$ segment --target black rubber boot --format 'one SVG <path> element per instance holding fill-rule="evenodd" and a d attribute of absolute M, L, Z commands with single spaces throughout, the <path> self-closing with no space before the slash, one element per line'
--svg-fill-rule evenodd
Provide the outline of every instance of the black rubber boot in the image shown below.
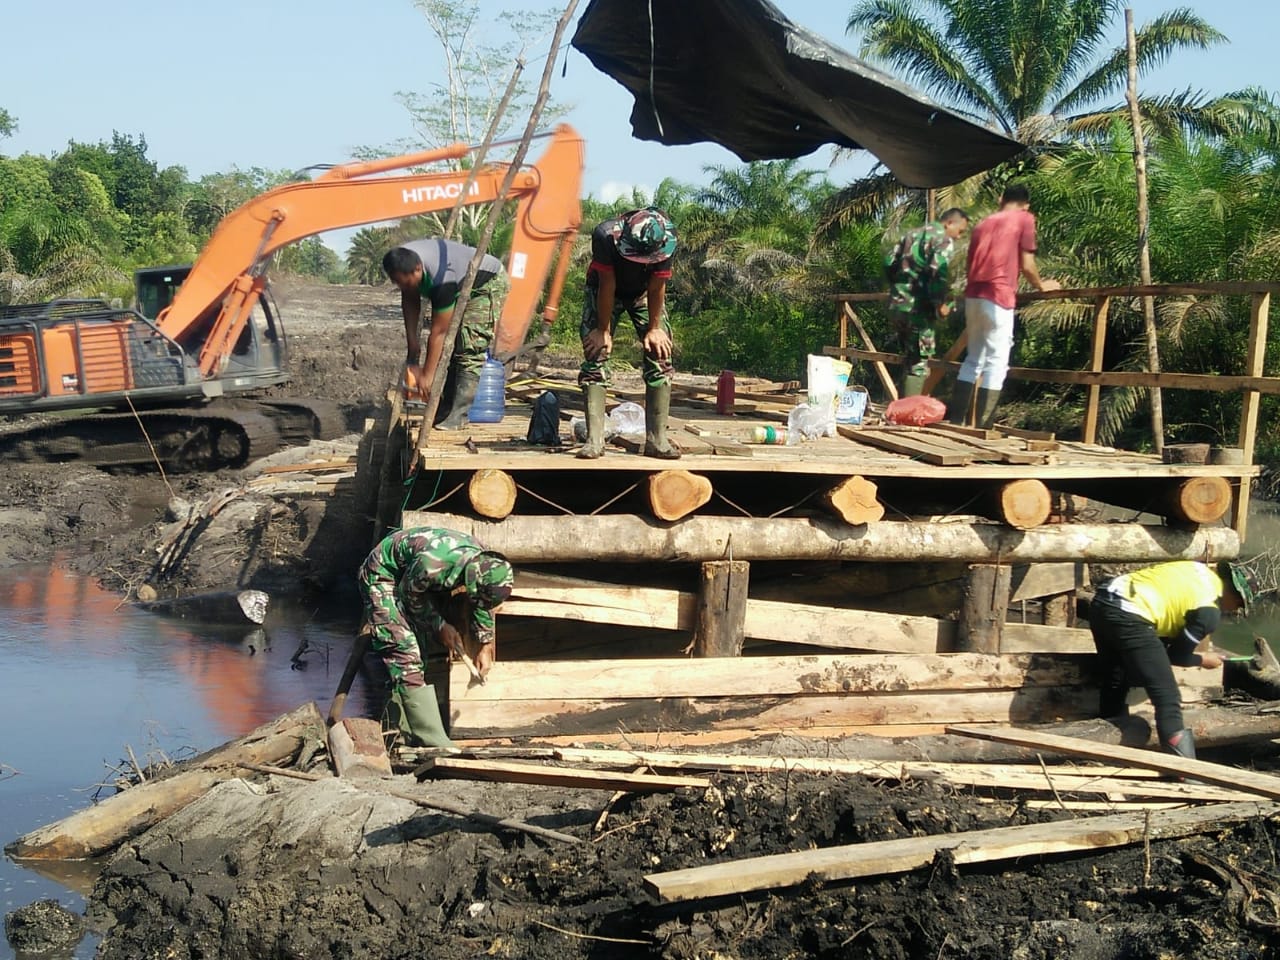
<path fill-rule="evenodd" d="M 969 381 L 957 380 L 952 393 L 951 399 L 947 406 L 948 408 L 947 421 L 952 424 L 964 426 L 968 425 L 970 409 L 973 405 L 975 393 L 975 384 Z"/>
<path fill-rule="evenodd" d="M 981 387 L 977 392 L 977 409 L 976 426 L 989 430 L 993 426 L 1001 393 L 1000 389 L 992 390 Z"/>
<path fill-rule="evenodd" d="M 468 422 L 468 411 L 475 396 L 479 381 L 479 371 L 462 370 L 457 374 L 452 405 L 447 416 L 435 425 L 436 429 L 449 431 L 459 429 Z"/>
<path fill-rule="evenodd" d="M 1196 759 L 1195 739 L 1192 729 L 1184 728 L 1164 741 L 1163 747 L 1166 752 L 1190 759 Z"/>
<path fill-rule="evenodd" d="M 587 440 L 575 456 L 581 459 L 595 459 L 602 456 L 604 448 L 604 431 L 606 388 L 603 383 L 590 383 L 582 386 L 586 411 Z"/>
<path fill-rule="evenodd" d="M 671 387 L 669 382 L 656 386 L 646 386 L 645 417 L 645 426 L 646 438 L 644 450 L 645 456 L 668 460 L 680 459 L 681 453 L 670 444 L 667 433 Z"/>

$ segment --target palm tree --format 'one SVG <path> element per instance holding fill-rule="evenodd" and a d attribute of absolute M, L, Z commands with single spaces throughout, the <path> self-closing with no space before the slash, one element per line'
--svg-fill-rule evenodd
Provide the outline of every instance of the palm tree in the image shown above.
<path fill-rule="evenodd" d="M 1062 0 L 1032 3 L 990 0 L 861 0 L 848 18 L 847 30 L 863 32 L 862 52 L 897 68 L 930 94 L 1024 142 L 1034 144 L 1096 128 L 1100 111 L 1092 108 L 1101 100 L 1121 94 L 1128 74 L 1125 44 L 1106 48 L 1106 32 L 1123 8 L 1120 0 Z M 1160 64 L 1180 49 L 1205 49 L 1227 38 L 1185 7 L 1165 13 L 1136 32 L 1139 72 Z M 1195 98 L 1190 92 L 1144 103 L 1144 114 L 1165 117 Z"/>

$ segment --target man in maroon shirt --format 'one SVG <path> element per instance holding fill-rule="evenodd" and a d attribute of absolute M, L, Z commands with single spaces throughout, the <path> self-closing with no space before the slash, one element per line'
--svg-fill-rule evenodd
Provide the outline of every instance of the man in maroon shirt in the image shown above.
<path fill-rule="evenodd" d="M 952 398 L 948 418 L 951 423 L 965 424 L 976 397 L 976 426 L 991 427 L 1007 371 L 1012 347 L 1017 290 L 1020 273 L 1037 291 L 1060 289 L 1057 281 L 1040 279 L 1036 263 L 1036 227 L 1026 186 L 1015 183 L 1004 189 L 999 210 L 974 227 L 968 249 L 965 312 L 967 351 Z"/>

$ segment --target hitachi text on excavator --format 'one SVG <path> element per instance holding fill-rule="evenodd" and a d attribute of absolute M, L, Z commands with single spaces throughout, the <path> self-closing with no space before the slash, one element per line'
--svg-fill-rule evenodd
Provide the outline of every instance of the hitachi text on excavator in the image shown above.
<path fill-rule="evenodd" d="M 346 429 L 336 405 L 323 400 L 255 397 L 253 393 L 288 382 L 286 336 L 266 283 L 271 254 L 289 243 L 329 230 L 399 219 L 451 208 L 466 189 L 465 205 L 498 200 L 509 164 L 486 164 L 467 188 L 465 171 L 402 172 L 466 156 L 473 148 L 457 144 L 437 150 L 333 167 L 313 180 L 281 186 L 250 200 L 223 219 L 193 265 L 138 270 L 136 308 L 119 310 L 100 300 L 67 300 L 0 307 L 0 416 L 76 412 L 74 417 L 47 417 L 27 428 L 0 434 L 0 459 L 145 466 L 158 460 L 168 469 L 211 469 L 240 466 L 285 444 L 338 435 Z M 555 317 L 581 215 L 579 197 L 584 157 L 583 139 L 569 126 L 559 125 L 537 161 L 518 170 L 505 197 L 516 202 L 513 238 L 506 264 L 511 286 L 494 336 L 494 354 L 508 357 L 520 350 L 540 302 L 544 330 Z"/>

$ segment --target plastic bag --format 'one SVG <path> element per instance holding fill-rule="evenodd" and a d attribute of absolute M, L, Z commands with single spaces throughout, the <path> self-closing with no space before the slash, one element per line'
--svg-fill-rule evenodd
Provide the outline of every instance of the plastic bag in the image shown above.
<path fill-rule="evenodd" d="M 531 444 L 557 447 L 560 443 L 559 429 L 560 419 L 560 405 L 557 393 L 547 389 L 533 403 L 526 441 Z"/>
<path fill-rule="evenodd" d="M 837 424 L 856 425 L 861 425 L 868 402 L 868 391 L 864 386 L 854 385 L 845 388 L 840 395 L 836 413 L 836 420 Z"/>
<path fill-rule="evenodd" d="M 605 429 L 606 437 L 611 437 L 615 435 L 632 436 L 642 436 L 645 431 L 645 412 L 643 407 L 633 402 L 623 402 L 615 407 L 608 415 Z"/>
<path fill-rule="evenodd" d="M 920 426 L 924 426 L 939 422 L 946 416 L 946 408 L 943 402 L 933 397 L 924 395 L 914 395 L 893 400 L 886 409 L 884 418 L 887 423 Z"/>
<path fill-rule="evenodd" d="M 786 440 L 787 445 L 794 445 L 803 440 L 812 440 L 827 435 L 828 425 L 834 431 L 834 418 L 829 408 L 816 406 L 806 403 L 802 403 L 793 408 L 788 417 Z"/>

